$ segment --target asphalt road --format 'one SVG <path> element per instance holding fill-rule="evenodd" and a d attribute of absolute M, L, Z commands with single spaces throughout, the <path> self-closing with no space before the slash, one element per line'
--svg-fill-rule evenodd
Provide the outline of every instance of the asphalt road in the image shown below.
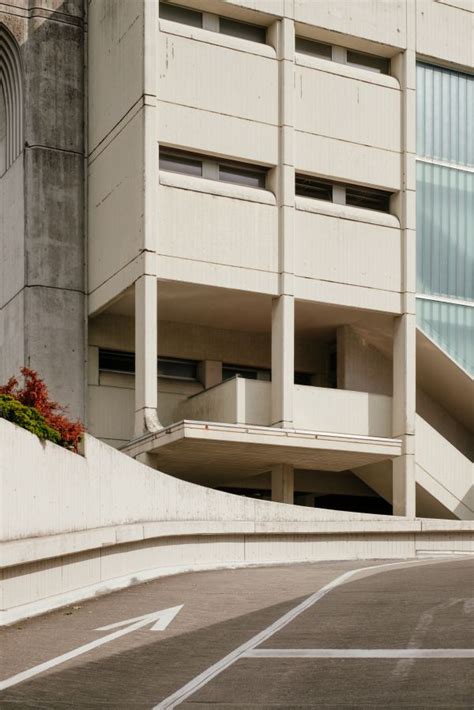
<path fill-rule="evenodd" d="M 394 563 L 379 561 L 332 562 L 187 574 L 149 582 L 17 624 L 0 631 L 1 677 L 14 683 L 0 694 L 0 708 L 24 709 L 109 708 L 115 710 L 165 708 L 287 708 L 474 708 L 474 558 Z M 183 605 L 167 616 L 136 622 L 139 616 Z M 85 645 L 82 653 L 61 662 L 54 660 Z M 169 626 L 162 630 L 152 628 L 155 622 Z M 25 671 L 33 673 L 30 678 L 16 677 Z M 135 622 L 116 626 L 132 618 Z"/>

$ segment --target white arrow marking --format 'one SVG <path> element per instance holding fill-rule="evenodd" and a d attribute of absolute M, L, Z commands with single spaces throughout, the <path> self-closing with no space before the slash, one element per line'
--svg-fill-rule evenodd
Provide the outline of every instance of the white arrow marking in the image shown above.
<path fill-rule="evenodd" d="M 79 647 L 71 651 L 29 669 L 4 680 L 0 682 L 0 691 L 29 679 L 54 667 L 76 657 L 123 636 L 151 624 L 151 630 L 164 630 L 183 607 L 183 604 L 178 606 L 155 612 L 116 623 L 96 629 L 98 631 L 103 631 L 123 627 L 118 630 L 101 638 Z"/>
<path fill-rule="evenodd" d="M 98 631 L 106 631 L 130 625 L 143 621 L 145 626 L 149 623 L 156 622 L 151 626 L 151 630 L 157 631 L 166 629 L 173 619 L 179 612 L 184 605 L 180 605 L 175 607 L 169 608 L 158 612 L 154 612 L 147 614 L 123 621 L 118 622 L 102 627 L 95 629 Z"/>

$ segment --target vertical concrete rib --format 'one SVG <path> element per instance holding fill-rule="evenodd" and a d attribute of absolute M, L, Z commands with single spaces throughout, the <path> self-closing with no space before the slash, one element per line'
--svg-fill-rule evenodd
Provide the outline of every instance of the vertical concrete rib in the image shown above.
<path fill-rule="evenodd" d="M 279 66 L 279 161 L 276 169 L 275 184 L 279 217 L 279 296 L 273 300 L 272 317 L 272 422 L 274 426 L 291 427 L 293 423 L 294 347 L 294 154 L 294 21 L 283 17 L 272 28 Z"/>
<path fill-rule="evenodd" d="M 402 93 L 401 109 L 402 143 L 401 168 L 402 172 L 402 188 L 399 198 L 399 213 L 401 228 L 402 283 L 401 304 L 402 315 L 395 318 L 393 338 L 393 435 L 402 439 L 402 456 L 393 461 L 393 513 L 411 518 L 416 516 L 415 455 L 416 384 L 416 325 L 415 302 L 416 280 L 416 119 L 415 115 L 416 99 L 416 5 L 414 0 L 408 0 L 406 4 L 407 49 L 393 60 L 393 67 L 399 79 Z"/>
<path fill-rule="evenodd" d="M 143 180 L 142 190 L 143 206 L 143 227 L 144 231 L 142 249 L 144 253 L 143 272 L 135 283 L 135 434 L 140 435 L 148 431 L 155 431 L 161 428 L 158 415 L 158 368 L 157 364 L 158 348 L 158 303 L 156 261 L 156 255 L 158 232 L 158 221 L 157 198 L 159 185 L 158 160 L 157 84 L 158 80 L 157 42 L 159 33 L 158 4 L 150 0 L 143 0 L 144 21 L 143 26 Z"/>

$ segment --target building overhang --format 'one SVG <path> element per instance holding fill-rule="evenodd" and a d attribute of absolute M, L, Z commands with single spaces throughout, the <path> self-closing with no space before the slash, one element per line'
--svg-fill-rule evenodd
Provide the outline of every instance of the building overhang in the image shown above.
<path fill-rule="evenodd" d="M 285 463 L 299 469 L 337 471 L 352 469 L 371 463 L 396 457 L 402 453 L 400 440 L 396 439 L 259 426 L 184 420 L 157 432 L 148 434 L 132 441 L 120 450 L 135 458 L 142 454 L 153 454 L 158 469 L 191 481 L 201 481 L 205 479 L 208 485 L 222 485 L 238 477 L 252 476 L 270 469 L 275 465 Z"/>

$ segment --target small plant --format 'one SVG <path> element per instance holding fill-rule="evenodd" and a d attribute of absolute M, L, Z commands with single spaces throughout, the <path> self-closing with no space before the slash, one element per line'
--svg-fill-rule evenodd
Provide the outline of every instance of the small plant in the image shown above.
<path fill-rule="evenodd" d="M 0 416 L 36 434 L 40 439 L 51 441 L 70 450 L 77 452 L 84 430 L 83 425 L 78 421 L 71 421 L 65 415 L 65 408 L 49 398 L 48 390 L 45 383 L 40 379 L 35 371 L 29 368 L 23 367 L 20 371 L 24 378 L 24 385 L 21 389 L 17 378 L 11 377 L 5 386 L 0 387 Z"/>

